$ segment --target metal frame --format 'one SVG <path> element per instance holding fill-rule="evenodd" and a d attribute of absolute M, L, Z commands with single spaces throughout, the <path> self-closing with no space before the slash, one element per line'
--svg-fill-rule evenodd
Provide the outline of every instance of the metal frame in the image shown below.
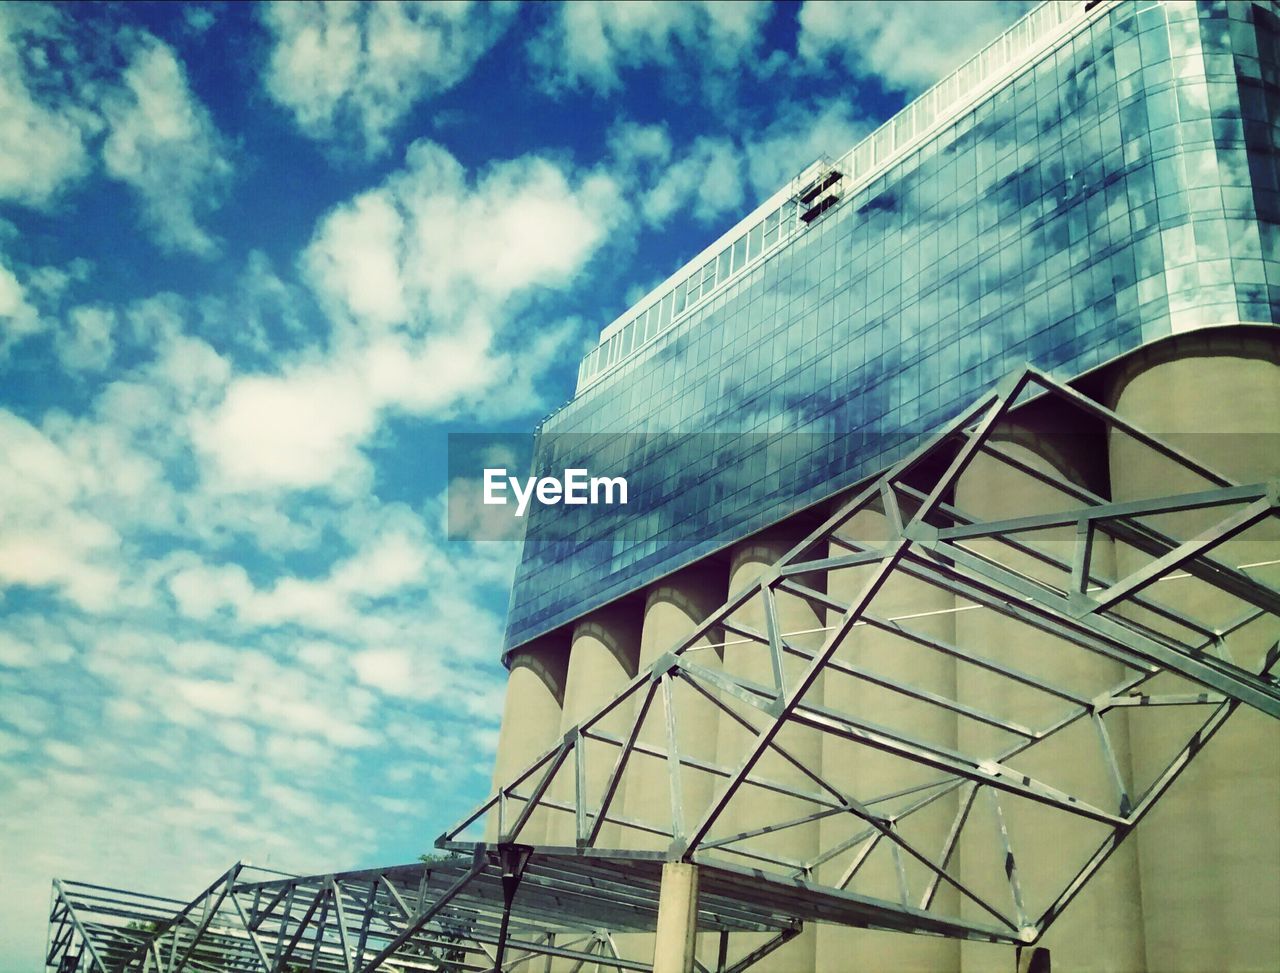
<path fill-rule="evenodd" d="M 188 904 L 68 882 L 55 882 L 47 967 L 56 971 L 209 970 L 537 969 L 536 956 L 613 969 L 647 970 L 648 961 L 620 956 L 613 933 L 654 929 L 661 863 L 678 858 L 701 866 L 700 930 L 723 937 L 717 973 L 744 969 L 815 921 L 1019 945 L 1037 941 L 1240 705 L 1279 718 L 1280 591 L 1224 558 L 1233 539 L 1257 539 L 1259 525 L 1279 517 L 1280 484 L 1237 484 L 1031 367 L 984 397 L 932 440 L 864 487 L 747 588 L 736 593 L 614 697 L 438 839 L 437 846 L 460 857 L 439 863 L 302 878 L 258 875 L 236 866 Z M 1112 502 L 1001 447 L 999 438 L 1016 406 L 1044 396 L 1201 480 L 1202 490 L 1129 502 Z M 952 596 L 956 611 L 991 611 L 1029 639 L 1051 639 L 1056 651 L 1111 659 L 1116 678 L 1086 688 L 999 660 L 989 646 L 935 636 L 913 619 L 936 612 L 889 615 L 881 607 L 885 586 L 904 578 Z M 947 659 L 1036 701 L 1034 721 L 1000 712 L 999 700 L 936 692 L 860 663 L 856 649 L 865 631 Z M 822 677 L 856 680 L 983 730 L 993 743 L 948 745 L 815 697 Z M 1204 713 L 1147 786 L 1139 786 L 1113 747 L 1107 720 L 1175 706 Z M 1053 489 L 1062 509 L 998 520 L 977 518 L 955 505 L 956 487 L 978 458 Z M 856 792 L 832 770 L 808 768 L 784 742 L 800 733 L 900 763 L 904 785 L 891 792 Z M 1073 821 L 1097 839 L 1064 876 L 1047 883 L 1015 821 L 1030 807 L 1067 827 Z M 1110 783 L 1103 797 L 1073 792 L 1053 764 L 1038 776 L 1021 769 L 1048 740 L 1062 746 L 1072 733 L 1090 740 L 1077 754 Z M 667 766 L 667 804 L 658 819 L 629 818 L 620 799 L 639 762 Z M 741 753 L 713 760 L 694 755 L 690 708 L 745 730 Z M 848 829 L 802 861 L 780 854 L 771 836 L 831 818 Z M 781 600 L 800 599 L 829 620 L 818 648 L 781 627 Z M 765 655 L 770 676 L 762 681 L 704 662 L 707 643 Z M 960 847 L 980 847 L 1004 868 L 998 890 L 983 887 L 958 865 Z M 1109 578 L 1096 562 L 1103 536 L 1148 560 L 1125 576 Z M 1197 616 L 1163 584 L 1182 577 L 1210 594 L 1216 617 Z M 835 597 L 821 587 L 827 572 L 854 567 L 866 574 L 855 597 Z M 534 819 L 572 822 L 573 846 L 553 846 L 532 839 Z M 1169 534 L 1168 515 L 1195 511 L 1216 521 L 1190 537 Z M 1253 668 L 1236 662 L 1231 646 L 1262 633 L 1269 648 Z M 751 797 L 782 794 L 797 810 L 785 820 L 770 820 Z M 842 530 L 864 512 L 880 519 L 886 534 L 872 542 Z M 693 773 L 715 782 L 709 804 L 693 807 L 682 784 Z M 730 962 L 727 940 L 741 932 L 773 936 Z M 894 890 L 861 887 L 873 860 L 897 877 Z M 945 809 L 951 825 L 914 834 L 915 821 Z M 496 829 L 497 846 L 474 840 L 485 826 Z M 748 607 L 763 626 L 742 621 Z"/>
<path fill-rule="evenodd" d="M 653 931 L 656 920 L 662 856 L 622 858 L 557 857 L 523 846 L 475 845 L 469 855 L 426 863 L 306 877 L 284 876 L 237 864 L 190 903 L 77 882 L 55 881 L 45 968 L 63 973 L 219 971 L 357 973 L 379 970 L 543 970 L 553 960 L 568 962 L 570 969 L 649 971 L 649 960 L 626 956 L 613 937 L 618 933 Z M 723 947 L 714 973 L 739 973 L 794 936 L 799 928 L 786 912 L 740 902 L 741 876 L 730 873 L 703 882 L 699 918 L 707 931 L 720 935 Z M 740 949 L 741 956 L 730 959 L 728 943 L 738 933 L 768 934 L 765 945 Z"/>
<path fill-rule="evenodd" d="M 1215 556 L 1224 545 L 1279 515 L 1280 485 L 1269 483 L 1239 485 L 1032 367 L 979 400 L 945 431 L 869 484 L 746 589 L 740 591 L 607 703 L 441 838 L 440 846 L 462 850 L 469 830 L 494 817 L 503 840 L 519 840 L 535 814 L 574 818 L 577 843 L 556 853 L 600 853 L 603 827 L 669 841 L 669 855 L 702 865 L 750 867 L 765 881 L 810 890 L 803 919 L 822 919 L 860 905 L 876 912 L 855 925 L 1014 943 L 1035 943 L 1239 705 L 1280 718 L 1280 685 L 1273 673 L 1279 654 L 1280 591 Z M 1015 407 L 1045 395 L 1204 481 L 1201 491 L 1128 502 L 1111 502 L 1000 447 L 997 436 Z M 997 661 L 976 645 L 951 645 L 877 609 L 877 594 L 899 575 L 950 593 L 967 608 L 999 613 L 1031 635 L 1048 637 L 1067 650 L 1104 656 L 1121 667 L 1123 679 L 1083 692 Z M 991 701 L 945 697 L 859 666 L 850 648 L 864 625 L 951 658 L 1045 699 L 1042 722 L 1028 727 L 992 711 Z M 874 714 L 846 712 L 816 703 L 810 690 L 829 672 L 860 680 L 1002 732 L 1013 741 L 1003 748 L 975 753 L 938 745 L 875 721 Z M 1031 801 L 1058 815 L 1099 825 L 1102 836 L 1075 873 L 1031 913 L 1018 863 L 1024 853 L 1005 823 L 1009 801 Z M 862 795 L 847 793 L 828 775 L 804 766 L 778 739 L 798 728 L 875 750 L 937 776 L 902 793 Z M 1107 715 L 1174 705 L 1203 708 L 1206 715 L 1147 788 L 1132 794 L 1111 744 Z M 1065 498 L 1061 510 L 997 521 L 974 518 L 948 499 L 979 455 L 1053 488 Z M 1019 758 L 1082 723 L 1096 727 L 1096 754 L 1115 790 L 1105 803 L 1018 770 Z M 735 762 L 719 764 L 692 756 L 671 693 L 677 682 L 692 688 L 705 705 L 750 731 L 753 739 Z M 666 821 L 628 819 L 618 799 L 636 755 L 666 761 L 672 797 Z M 800 862 L 770 850 L 758 839 L 836 815 L 853 816 L 864 825 L 857 835 Z M 1008 872 L 1004 901 L 976 892 L 955 868 L 954 851 L 977 829 L 989 830 Z M 781 597 L 798 597 L 837 617 L 819 650 L 805 649 L 779 628 L 777 606 Z M 1230 621 L 1193 617 L 1158 593 L 1160 583 L 1188 575 L 1237 612 Z M 767 792 L 788 796 L 807 810 L 787 820 L 761 820 L 724 832 L 735 795 Z M 765 684 L 699 662 L 707 642 L 767 653 L 773 678 Z M 946 796 L 960 803 L 942 846 L 923 847 L 903 835 L 902 825 Z M 876 850 L 888 849 L 902 879 L 897 898 L 858 896 L 849 888 Z M 1094 562 L 1096 541 L 1103 534 L 1151 559 L 1125 577 L 1106 578 Z M 1271 649 L 1256 672 L 1233 662 L 1228 646 L 1242 629 L 1266 625 Z M 854 599 L 834 598 L 805 579 L 854 565 L 871 573 Z M 692 820 L 680 797 L 681 776 L 697 771 L 718 781 L 712 805 Z M 1156 526 L 1166 514 L 1217 510 L 1218 522 L 1190 538 L 1172 537 Z M 602 791 L 592 796 L 584 785 L 585 740 L 610 746 L 612 764 Z M 889 534 L 875 543 L 850 540 L 839 531 L 867 510 L 883 518 Z M 941 886 L 952 888 L 984 921 L 938 913 Z M 801 773 L 807 784 L 787 783 L 760 770 L 765 754 Z M 651 708 L 664 706 L 666 743 L 640 732 Z M 848 860 L 840 881 L 824 885 L 814 879 L 819 868 L 837 859 Z M 1065 529 L 1075 537 L 1071 557 L 1036 537 Z M 1184 692 L 1151 692 L 1146 686 L 1158 677 L 1189 684 Z M 923 889 L 907 889 L 904 860 L 929 876 Z M 750 605 L 765 622 L 761 632 L 737 620 Z M 787 657 L 803 661 L 804 669 L 788 678 Z M 619 736 L 604 729 L 609 722 L 630 727 Z"/>

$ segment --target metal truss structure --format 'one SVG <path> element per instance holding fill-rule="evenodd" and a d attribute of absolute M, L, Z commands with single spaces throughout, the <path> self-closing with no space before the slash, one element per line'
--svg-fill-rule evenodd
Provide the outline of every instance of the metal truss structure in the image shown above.
<path fill-rule="evenodd" d="M 622 957 L 615 936 L 654 930 L 661 862 L 649 860 L 559 858 L 522 846 L 487 847 L 479 843 L 470 854 L 424 863 L 311 877 L 287 876 L 237 864 L 189 903 L 79 882 L 55 880 L 46 968 L 59 971 L 261 971 L 347 973 L 377 969 L 403 971 L 485 971 L 495 969 L 541 971 L 553 958 L 567 969 L 649 970 L 651 964 Z M 799 928 L 787 911 L 755 908 L 742 903 L 742 880 L 729 876 L 704 882 L 701 898 L 708 930 L 719 935 L 719 970 L 739 973 L 795 935 Z M 767 942 L 730 962 L 730 935 L 743 932 L 768 934 Z M 510 908 L 516 884 L 521 891 L 517 910 Z"/>
<path fill-rule="evenodd" d="M 945 430 L 861 490 L 797 544 L 436 843 L 457 857 L 443 862 L 308 878 L 250 876 L 235 868 L 188 905 L 82 885 L 56 882 L 48 966 L 70 971 L 539 969 L 534 957 L 558 957 L 557 968 L 651 969 L 650 960 L 619 945 L 614 935 L 654 930 L 661 864 L 676 859 L 700 865 L 699 931 L 717 934 L 718 947 L 700 952 L 699 969 L 743 970 L 812 921 L 1020 945 L 1036 943 L 1240 706 L 1279 718 L 1280 483 L 1239 484 L 1038 370 L 1029 369 L 978 401 Z M 1122 447 L 1169 488 L 1168 494 L 1115 500 L 1065 474 L 1018 431 L 1033 411 Z M 748 946 L 730 959 L 732 935 L 742 933 Z"/>

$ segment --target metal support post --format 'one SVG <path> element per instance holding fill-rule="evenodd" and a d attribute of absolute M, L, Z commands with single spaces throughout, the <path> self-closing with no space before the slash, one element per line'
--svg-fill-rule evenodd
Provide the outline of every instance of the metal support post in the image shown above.
<path fill-rule="evenodd" d="M 502 873 L 501 877 L 504 903 L 495 954 L 494 973 L 502 973 L 502 963 L 506 945 L 508 928 L 513 900 L 527 864 L 533 850 L 531 846 L 511 844 L 499 845 L 499 854 Z"/>

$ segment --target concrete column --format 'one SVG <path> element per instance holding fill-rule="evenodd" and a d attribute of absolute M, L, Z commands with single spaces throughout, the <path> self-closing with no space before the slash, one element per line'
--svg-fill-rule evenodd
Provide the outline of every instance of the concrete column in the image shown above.
<path fill-rule="evenodd" d="M 552 635 L 537 640 L 515 651 L 508 662 L 510 668 L 493 778 L 495 787 L 508 783 L 559 739 L 568 656 L 568 638 Z M 539 843 L 545 835 L 546 816 L 536 812 L 518 839 L 525 843 Z M 486 829 L 486 841 L 498 840 L 498 817 L 496 812 L 489 816 Z M 520 811 L 520 806 L 512 805 L 508 813 L 508 828 Z"/>
<path fill-rule="evenodd" d="M 1275 970 L 1280 952 L 1280 725 L 1244 706 L 1226 724 L 1137 829 L 1148 967 L 1161 972 Z M 1279 476 L 1280 346 L 1273 335 L 1247 337 L 1225 331 L 1190 334 L 1145 350 L 1116 375 L 1111 397 L 1117 414 L 1166 439 L 1215 470 L 1244 484 Z M 1112 495 L 1117 500 L 1138 499 L 1205 487 L 1118 433 L 1110 441 Z M 1145 783 L 1164 768 L 1174 748 L 1189 735 L 1189 719 L 1206 715 L 1201 711 L 1167 716 L 1130 714 L 1136 777 Z M 1167 581 L 1151 589 L 1152 596 L 1210 618 L 1240 613 L 1192 579 Z M 1280 558 L 1280 540 L 1272 522 L 1217 550 L 1215 556 L 1236 565 Z M 1228 642 L 1234 660 L 1255 669 L 1276 630 L 1255 624 Z M 1157 525 L 1182 536 L 1226 514 L 1224 510 L 1163 518 Z M 1122 570 L 1132 570 L 1147 559 L 1124 547 L 1116 553 Z M 1274 585 L 1280 577 L 1274 566 L 1250 572 Z"/>
<path fill-rule="evenodd" d="M 696 943 L 698 904 L 698 867 L 692 864 L 681 862 L 668 862 L 663 865 L 653 966 L 654 973 L 693 973 Z"/>
<path fill-rule="evenodd" d="M 639 651 L 640 621 L 638 613 L 626 602 L 597 610 L 577 622 L 572 634 L 560 727 L 561 736 L 598 711 L 612 698 L 619 694 L 636 672 Z M 591 806 L 598 804 L 619 749 L 601 742 L 586 741 L 586 789 Z M 575 823 L 571 813 L 556 811 L 551 818 L 547 833 L 548 844 L 572 846 L 575 842 Z M 558 801 L 570 805 L 574 799 L 574 774 L 572 765 L 566 762 L 551 790 Z M 599 727 L 616 738 L 627 731 L 630 712 L 626 707 L 621 707 Z M 617 847 L 620 839 L 619 828 L 607 824 L 601 831 L 596 847 Z"/>
<path fill-rule="evenodd" d="M 715 561 L 695 564 L 652 586 L 647 595 L 640 644 L 639 668 L 643 671 L 661 654 L 669 651 L 727 599 L 728 575 L 724 565 Z M 669 773 L 665 760 L 636 754 L 626 772 L 625 809 L 628 818 L 663 827 L 670 826 Z M 672 688 L 683 756 L 715 762 L 718 717 L 711 703 L 687 686 L 677 682 Z M 686 823 L 692 825 L 706 812 L 717 778 L 702 772 L 687 770 L 680 775 Z M 664 704 L 659 688 L 639 736 L 640 741 L 665 750 L 667 745 Z M 721 638 L 717 635 L 700 641 L 704 648 L 693 648 L 689 657 L 704 667 L 719 668 L 721 651 L 711 645 Z M 665 850 L 667 845 L 659 837 L 638 832 L 628 836 L 627 847 L 636 849 Z"/>
<path fill-rule="evenodd" d="M 704 561 L 690 566 L 653 585 L 647 593 L 641 634 L 639 668 L 644 671 L 659 656 L 669 651 L 727 599 L 728 566 L 718 561 Z M 623 805 L 626 818 L 662 828 L 670 828 L 670 777 L 665 759 L 634 754 L 624 775 Z M 683 755 L 715 762 L 718 715 L 711 703 L 686 685 L 676 681 L 673 694 Z M 702 816 L 710 800 L 717 777 L 687 769 L 681 776 L 686 828 Z M 658 689 L 637 740 L 665 750 L 667 738 L 663 698 Z M 655 948 L 652 934 L 618 934 L 614 937 L 623 955 L 650 958 Z M 635 830 L 623 832 L 623 843 L 628 849 L 666 851 L 670 842 L 658 836 Z M 720 649 L 711 645 L 722 640 L 717 633 L 699 643 L 709 647 L 691 650 L 698 664 L 714 669 L 720 667 Z"/>
<path fill-rule="evenodd" d="M 782 795 L 748 786 L 740 788 L 710 835 L 720 837 L 772 823 L 778 824 L 813 812 L 813 806 Z M 802 536 L 799 531 L 776 527 L 738 545 L 731 553 L 729 594 L 739 591 L 758 578 L 764 570 L 779 560 Z M 822 646 L 825 619 L 812 605 L 794 596 L 780 595 L 776 602 L 778 623 L 783 633 L 792 633 L 787 640 L 809 651 Z M 818 851 L 818 824 L 813 822 L 749 840 L 748 847 L 800 862 L 810 861 Z M 811 924 L 799 936 L 752 968 L 763 973 L 795 973 L 815 969 L 815 931 Z M 726 644 L 723 662 L 725 670 L 767 686 L 773 684 L 772 665 L 766 645 L 754 644 Z M 719 721 L 717 745 L 718 762 L 732 767 L 740 765 L 754 737 L 725 713 Z M 775 740 L 806 767 L 819 771 L 821 762 L 821 738 L 818 732 L 788 727 Z M 758 775 L 807 790 L 817 789 L 809 780 L 774 754 L 768 753 L 755 765 Z M 766 630 L 762 606 L 758 596 L 733 615 L 733 619 L 763 634 Z M 797 680 L 809 663 L 791 656 L 784 664 L 788 682 Z M 740 712 L 759 727 L 765 719 L 761 713 L 741 708 Z M 821 699 L 821 684 L 812 688 L 809 699 Z M 737 638 L 729 634 L 727 641 L 731 643 Z"/>
<path fill-rule="evenodd" d="M 935 973 L 960 970 L 959 941 L 829 925 L 817 926 L 817 969 L 834 973 L 848 968 L 855 957 L 859 971 L 931 971 Z M 841 673 L 829 672 L 824 675 L 824 703 L 830 710 L 867 719 L 942 747 L 955 748 L 956 720 L 952 713 Z M 955 695 L 955 663 L 950 657 L 869 627 L 859 627 L 845 641 L 833 659 L 953 699 Z M 914 771 L 904 762 L 828 735 L 823 741 L 822 762 L 826 779 L 861 802 L 938 777 L 935 773 Z M 954 635 L 953 598 L 949 591 L 896 575 L 879 591 L 871 606 L 874 614 L 892 619 L 919 633 L 951 643 Z M 958 804 L 954 793 L 904 819 L 902 835 L 928 856 L 939 857 Z M 847 890 L 897 901 L 899 894 L 897 871 L 888 842 L 880 841 Z M 875 570 L 875 565 L 831 571 L 828 575 L 827 592 L 842 601 L 852 601 L 863 589 Z M 888 537 L 887 522 L 879 512 L 859 513 L 839 534 L 857 543 L 883 543 Z M 822 848 L 833 847 L 866 829 L 866 823 L 850 814 L 825 818 L 820 825 Z M 818 873 L 819 880 L 836 885 L 859 849 L 855 848 L 824 865 Z M 929 879 L 927 870 L 907 859 L 908 885 L 915 904 Z M 954 915 L 959 893 L 944 884 L 935 895 L 936 906 Z M 843 614 L 831 609 L 826 623 L 835 626 Z M 832 543 L 829 556 L 847 554 L 849 550 Z"/>
<path fill-rule="evenodd" d="M 1143 970 L 1142 909 L 1135 844 L 1123 844 L 1051 928 L 1043 943 L 1066 968 L 1095 971 Z M 956 641 L 961 647 L 1079 692 L 1098 691 L 1123 679 L 1124 668 L 982 607 L 955 613 Z M 1001 793 L 1000 807 L 1018 863 L 1029 919 L 1039 915 L 1101 841 L 1100 830 L 1067 815 Z M 1078 413 L 1064 411 L 1052 400 L 1019 410 L 1016 421 L 995 436 L 995 445 L 1029 465 L 1105 494 L 1104 446 L 1100 429 L 1085 428 Z M 1087 722 L 1081 722 L 1010 760 L 1011 765 L 1106 808 L 1119 803 L 1102 761 L 1095 729 Z M 981 454 L 959 480 L 954 497 L 958 509 L 981 518 L 1002 519 L 1069 508 L 1075 504 L 1065 493 Z M 1032 728 L 1043 726 L 1063 710 L 1061 702 L 959 661 L 955 672 L 960 701 Z M 972 808 L 960 846 L 962 880 L 1008 912 L 1011 902 L 994 806 L 985 792 Z M 1015 742 L 1011 734 L 961 717 L 957 735 L 961 751 L 994 753 Z M 1065 576 L 992 541 L 972 547 L 1030 575 L 1062 585 Z M 964 942 L 961 961 L 965 971 L 985 971 L 1008 964 L 1007 948 Z M 1026 535 L 1023 539 L 1069 563 L 1074 544 L 1074 528 Z M 1128 736 L 1122 719 L 1108 725 L 1120 767 L 1129 765 Z M 1103 538 L 1095 546 L 1095 570 L 1107 572 L 1111 555 Z M 966 899 L 961 910 L 969 918 L 989 922 L 989 917 Z"/>

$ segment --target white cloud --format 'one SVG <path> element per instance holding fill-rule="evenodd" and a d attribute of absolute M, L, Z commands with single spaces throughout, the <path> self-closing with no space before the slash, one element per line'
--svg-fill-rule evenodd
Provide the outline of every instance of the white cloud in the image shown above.
<path fill-rule="evenodd" d="M 0 198 L 35 207 L 42 207 L 49 203 L 62 188 L 86 172 L 89 160 L 84 140 L 84 117 L 76 112 L 67 112 L 67 104 L 39 99 L 32 90 L 30 73 L 22 55 L 35 50 L 36 41 L 47 34 L 49 15 L 23 10 L 20 5 L 2 5 L 0 9 Z"/>
<path fill-rule="evenodd" d="M 66 327 L 57 334 L 55 343 L 58 355 L 64 366 L 73 371 L 102 371 L 110 364 L 115 346 L 113 335 L 116 325 L 116 313 L 112 308 L 100 306 L 77 306 L 68 313 Z"/>
<path fill-rule="evenodd" d="M 190 416 L 221 399 L 230 366 L 206 342 L 177 333 L 181 321 L 166 301 L 151 301 L 117 312 L 99 306 L 85 311 L 117 320 L 120 332 L 146 332 L 156 357 L 105 385 L 88 411 L 76 417 L 52 408 L 37 423 L 0 409 L 0 463 L 16 474 L 0 478 L 0 591 L 9 584 L 47 589 L 85 610 L 144 605 L 153 596 L 155 565 L 135 557 L 132 538 L 152 531 L 189 537 L 208 543 L 226 543 L 229 528 L 250 534 L 264 545 L 296 541 L 310 533 L 304 525 L 294 525 L 274 507 L 241 499 L 221 500 L 202 490 L 180 490 L 175 475 L 190 466 Z M 65 354 L 90 354 L 94 345 L 78 348 L 68 336 L 59 335 L 54 345 Z"/>
<path fill-rule="evenodd" d="M 253 587 L 244 568 L 237 564 L 211 566 L 202 564 L 181 569 L 169 579 L 168 584 L 180 611 L 186 616 L 201 620 L 207 619 L 224 606 L 244 604 L 252 597 Z"/>
<path fill-rule="evenodd" d="M 0 467 L 15 474 L 0 478 L 0 585 L 51 587 L 62 591 L 75 603 L 87 609 L 101 609 L 109 603 L 120 581 L 115 559 L 121 538 L 109 523 L 73 507 L 93 472 L 76 462 L 74 457 L 25 420 L 0 409 Z"/>
<path fill-rule="evenodd" d="M 360 620 L 359 606 L 366 600 L 392 596 L 404 589 L 423 586 L 428 566 L 434 556 L 420 540 L 397 532 L 375 537 L 348 559 L 335 563 L 327 576 L 317 578 L 283 577 L 269 588 L 257 588 L 239 564 L 211 565 L 200 562 L 183 565 L 168 579 L 168 586 L 182 613 L 195 619 L 207 619 L 225 607 L 242 622 L 251 626 L 297 625 L 332 633 L 356 631 Z"/>
<path fill-rule="evenodd" d="M 0 263 L 0 354 L 25 337 L 38 332 L 42 327 L 37 310 L 29 301 L 26 290 L 12 270 Z"/>
<path fill-rule="evenodd" d="M 9 633 L 0 632 L 0 666 L 12 668 L 29 668 L 39 665 L 60 663 L 69 660 L 74 652 L 66 643 L 56 640 L 39 642 L 20 639 Z"/>
<path fill-rule="evenodd" d="M 54 5 L 23 4 L 0 7 L 0 199 L 43 210 L 54 204 L 62 190 L 89 174 L 99 144 L 105 174 L 124 183 L 138 196 L 143 223 L 163 249 L 209 256 L 217 244 L 200 222 L 220 201 L 232 171 L 228 148 L 206 108 L 192 92 L 183 66 L 170 47 L 142 29 L 85 37 L 81 25 Z"/>
<path fill-rule="evenodd" d="M 536 155 L 494 164 L 472 183 L 461 165 L 443 147 L 425 140 L 415 143 L 406 153 L 406 166 L 380 186 L 337 208 L 323 220 L 303 259 L 314 288 L 362 325 L 419 327 L 451 319 L 478 297 L 484 311 L 531 287 L 563 287 L 603 241 L 606 232 L 617 219 L 616 186 L 608 176 L 588 173 L 575 187 L 561 167 Z M 350 240 L 361 241 L 361 252 L 355 252 Z"/>
<path fill-rule="evenodd" d="M 233 489 L 260 487 L 307 488 L 315 485 L 341 483 L 347 495 L 367 482 L 369 474 L 367 462 L 356 447 L 373 431 L 377 412 L 372 391 L 355 375 L 321 365 L 300 367 L 283 376 L 249 376 L 233 380 L 225 398 L 211 418 L 196 421 L 195 439 L 203 453 L 214 458 L 220 482 Z"/>
<path fill-rule="evenodd" d="M 604 243 L 621 210 L 616 182 L 601 173 L 588 174 L 575 181 L 556 164 L 536 156 L 498 163 L 473 180 L 445 149 L 423 140 L 409 149 L 406 168 L 327 214 L 302 258 L 304 272 L 336 325 L 332 347 L 286 364 L 276 375 L 247 375 L 232 382 L 222 403 L 196 422 L 195 439 L 215 483 L 232 490 L 325 488 L 348 497 L 367 485 L 371 470 L 361 449 L 388 411 L 444 418 L 465 407 L 490 415 L 506 410 L 528 411 L 536 400 L 537 378 L 573 342 L 576 325 L 563 323 L 534 333 L 512 332 L 507 324 L 517 304 L 542 290 L 566 288 Z"/>
<path fill-rule="evenodd" d="M 644 169 L 650 172 L 666 163 L 672 155 L 672 141 L 665 125 L 656 123 L 642 124 L 623 120 L 615 125 L 608 134 L 608 144 L 611 155 L 618 161 L 622 172 L 633 177 L 639 176 L 637 169 Z"/>
<path fill-rule="evenodd" d="M 857 74 L 878 76 L 887 88 L 911 92 L 923 90 L 988 43 L 1032 5 L 1024 0 L 969 0 L 944 4 L 931 0 L 899 0 L 857 4 L 830 0 L 806 0 L 798 15 L 797 52 L 802 60 L 816 65 L 834 57 Z"/>
<path fill-rule="evenodd" d="M 728 215 L 732 217 L 781 188 L 801 170 L 821 155 L 839 157 L 872 129 L 869 123 L 857 117 L 855 106 L 848 98 L 839 97 L 823 102 L 784 102 L 774 120 L 761 131 L 738 142 L 724 136 L 699 136 L 684 147 L 675 146 L 665 125 L 622 122 L 612 127 L 608 140 L 614 174 L 635 202 L 637 212 L 652 226 L 661 226 L 677 215 L 690 216 L 703 223 L 712 223 Z M 649 289 L 637 284 L 636 299 Z"/>
<path fill-rule="evenodd" d="M 873 129 L 872 125 L 855 114 L 854 105 L 847 98 L 838 97 L 822 104 L 792 103 L 784 105 L 777 118 L 758 136 L 745 145 L 747 176 L 757 199 L 764 199 L 785 185 L 807 166 L 823 155 L 838 159 Z"/>
<path fill-rule="evenodd" d="M 712 0 L 678 3 L 613 3 L 606 0 L 581 0 L 555 6 L 551 22 L 530 44 L 531 57 L 544 73 L 549 87 L 589 88 L 604 94 L 621 88 L 621 74 L 624 69 L 673 63 L 680 54 L 691 59 L 692 67 L 705 73 L 704 80 L 715 86 L 739 70 L 749 69 L 756 58 L 763 26 L 771 14 L 769 4 Z"/>
<path fill-rule="evenodd" d="M 641 197 L 640 208 L 646 220 L 655 225 L 661 225 L 683 208 L 689 208 L 695 219 L 705 223 L 742 208 L 744 198 L 741 160 L 738 150 L 729 139 L 721 137 L 698 137 L 684 156 L 664 167 L 658 181 Z"/>
<path fill-rule="evenodd" d="M 419 102 L 452 88 L 468 75 L 476 63 L 503 34 L 515 9 L 510 3 L 426 2 L 416 3 L 390 0 L 376 3 L 324 3 L 274 2 L 264 8 L 262 17 L 274 40 L 264 84 L 272 98 L 291 112 L 300 129 L 313 139 L 345 141 L 354 132 L 368 157 L 374 157 L 389 149 L 389 132 Z"/>
<path fill-rule="evenodd" d="M 232 166 L 223 140 L 205 107 L 192 93 L 183 67 L 169 46 L 147 35 L 135 46 L 119 87 L 108 93 L 102 106 L 109 130 L 102 151 L 107 174 L 127 184 L 138 196 L 144 220 L 164 249 L 210 257 L 217 249 L 216 241 L 200 224 L 201 216 L 215 206 L 232 174 Z"/>
<path fill-rule="evenodd" d="M 213 26 L 217 18 L 213 10 L 207 7 L 200 6 L 194 3 L 183 4 L 183 18 L 188 31 L 196 35 L 203 35 Z"/>
<path fill-rule="evenodd" d="M 403 274 L 406 226 L 397 205 L 396 192 L 383 189 L 366 192 L 328 215 L 306 255 L 311 277 L 325 290 L 343 301 L 349 314 L 367 324 L 386 326 L 404 321 L 408 315 Z"/>

